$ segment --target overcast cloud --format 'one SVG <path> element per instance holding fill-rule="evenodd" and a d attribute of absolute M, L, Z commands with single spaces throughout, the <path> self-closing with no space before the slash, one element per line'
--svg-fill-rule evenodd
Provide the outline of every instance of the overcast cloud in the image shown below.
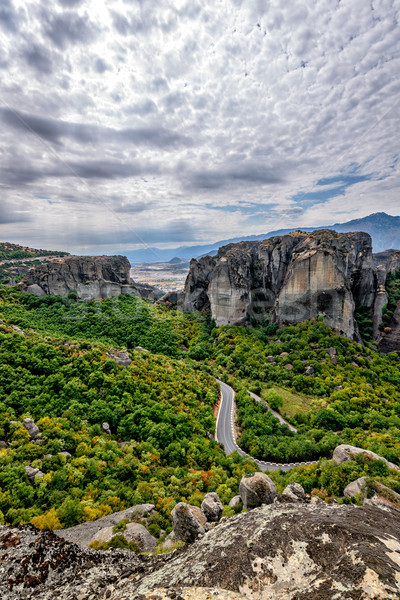
<path fill-rule="evenodd" d="M 118 252 L 148 244 L 162 246 L 213 241 L 236 236 L 265 233 L 273 229 L 340 222 L 382 210 L 399 215 L 400 61 L 399 0 L 159 0 L 54 0 L 0 0 L 0 240 L 87 253 Z"/>

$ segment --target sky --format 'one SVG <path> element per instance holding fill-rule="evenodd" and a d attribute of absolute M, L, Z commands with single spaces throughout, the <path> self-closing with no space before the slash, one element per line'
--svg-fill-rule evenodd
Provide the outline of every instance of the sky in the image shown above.
<path fill-rule="evenodd" d="M 114 253 L 146 246 L 172 247 L 262 233 L 281 228 L 333 224 L 381 211 L 399 216 L 400 63 L 399 0 L 157 0 L 0 0 L 0 240 L 52 249 L 63 249 L 81 254 Z"/>

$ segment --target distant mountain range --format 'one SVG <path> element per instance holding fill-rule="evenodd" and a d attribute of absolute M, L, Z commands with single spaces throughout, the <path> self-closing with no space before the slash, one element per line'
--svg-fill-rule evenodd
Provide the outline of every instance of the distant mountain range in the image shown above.
<path fill-rule="evenodd" d="M 171 249 L 145 248 L 138 250 L 125 252 L 125 254 L 132 263 L 143 262 L 164 262 L 176 258 L 186 260 L 209 254 L 215 254 L 221 246 L 231 243 L 236 243 L 240 241 L 261 240 L 278 235 L 282 235 L 298 229 L 305 232 L 311 232 L 317 229 L 331 229 L 340 233 L 362 231 L 369 233 L 373 239 L 373 252 L 379 252 L 391 248 L 400 249 L 400 216 L 392 216 L 380 211 L 362 218 L 349 221 L 345 223 L 337 223 L 333 225 L 324 225 L 313 227 L 295 227 L 273 231 L 264 234 L 226 239 L 210 244 L 191 246 L 183 246 Z"/>

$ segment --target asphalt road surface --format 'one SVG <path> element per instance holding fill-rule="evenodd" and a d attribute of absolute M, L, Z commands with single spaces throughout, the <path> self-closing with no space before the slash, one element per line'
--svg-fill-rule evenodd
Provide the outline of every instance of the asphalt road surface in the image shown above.
<path fill-rule="evenodd" d="M 225 452 L 228 456 L 235 450 L 243 456 L 249 457 L 252 460 L 264 471 L 271 470 L 281 470 L 286 471 L 296 466 L 302 466 L 314 464 L 317 462 L 285 463 L 277 463 L 260 461 L 252 457 L 246 453 L 237 445 L 234 426 L 235 404 L 234 398 L 235 394 L 234 390 L 228 385 L 217 379 L 220 386 L 221 392 L 221 401 L 217 419 L 216 434 L 216 440 L 224 445 Z M 263 401 L 257 396 L 249 392 L 254 399 L 261 402 L 278 418 L 278 415 Z M 288 425 L 293 432 L 297 430 L 285 422 L 283 418 L 279 415 L 280 422 Z"/>

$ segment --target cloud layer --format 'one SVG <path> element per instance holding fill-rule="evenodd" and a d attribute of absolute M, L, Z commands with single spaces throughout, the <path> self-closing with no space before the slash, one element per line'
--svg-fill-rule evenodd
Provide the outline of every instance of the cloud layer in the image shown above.
<path fill-rule="evenodd" d="M 0 182 L 1 186 L 0 239 L 84 252 L 121 251 L 148 243 L 161 245 L 210 241 L 298 225 L 316 225 L 347 220 L 380 210 L 399 215 L 398 139 L 400 132 L 400 73 L 399 0 L 268 0 L 222 0 L 218 3 L 207 0 L 58 0 L 50 4 L 35 0 L 2 0 L 0 8 Z"/>

